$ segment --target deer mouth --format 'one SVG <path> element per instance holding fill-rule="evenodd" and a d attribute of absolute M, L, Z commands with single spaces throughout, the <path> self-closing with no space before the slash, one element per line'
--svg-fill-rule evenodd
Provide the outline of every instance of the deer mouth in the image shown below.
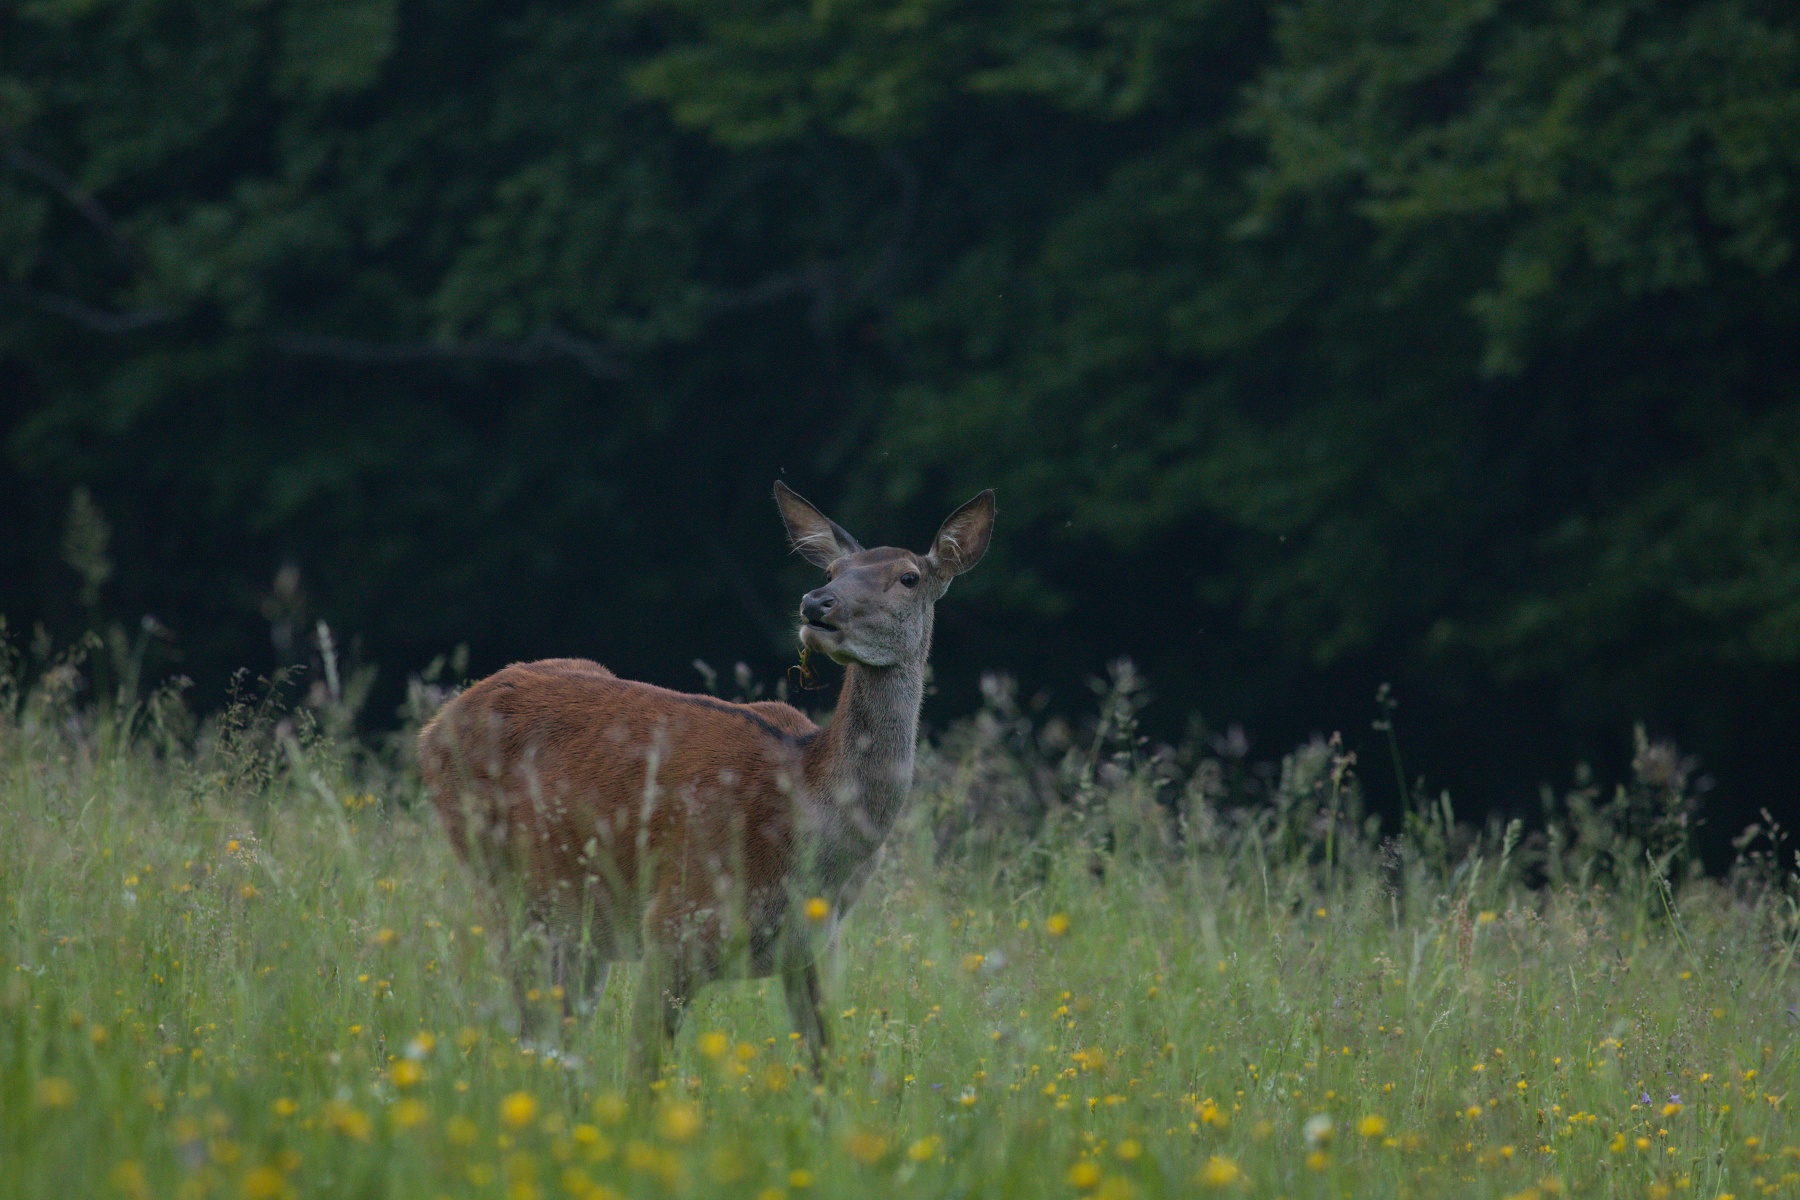
<path fill-rule="evenodd" d="M 841 628 L 831 625 L 820 619 L 814 619 L 810 618 L 805 621 L 805 626 L 810 629 L 833 633 L 842 633 Z"/>

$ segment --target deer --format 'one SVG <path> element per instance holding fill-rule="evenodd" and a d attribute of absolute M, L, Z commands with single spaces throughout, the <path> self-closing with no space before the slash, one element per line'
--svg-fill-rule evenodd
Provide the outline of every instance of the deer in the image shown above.
<path fill-rule="evenodd" d="M 865 548 L 841 526 L 778 480 L 773 493 L 793 551 L 824 572 L 827 582 L 801 596 L 797 629 L 803 672 L 813 651 L 844 668 L 836 707 L 823 729 L 787 702 L 738 703 L 620 678 L 599 663 L 571 657 L 513 664 L 467 687 L 422 729 L 418 754 L 425 788 L 454 849 L 490 898 L 513 916 L 496 922 L 520 1014 L 521 1038 L 534 1032 L 533 971 L 506 931 L 522 916 L 525 934 L 548 949 L 550 976 L 569 1022 L 576 991 L 590 1007 L 601 999 L 612 962 L 642 961 L 629 1024 L 626 1074 L 636 1084 L 652 1083 L 697 989 L 722 978 L 779 976 L 791 1018 L 816 1078 L 823 1073 L 828 1040 L 812 926 L 827 913 L 833 933 L 866 882 L 910 790 L 936 603 L 987 552 L 996 511 L 994 491 L 983 491 L 946 517 L 926 554 L 893 547 Z"/>

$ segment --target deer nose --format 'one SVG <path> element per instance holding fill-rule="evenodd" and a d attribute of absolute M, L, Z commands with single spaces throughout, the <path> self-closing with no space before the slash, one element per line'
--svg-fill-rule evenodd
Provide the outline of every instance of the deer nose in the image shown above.
<path fill-rule="evenodd" d="M 838 606 L 838 598 L 826 589 L 821 589 L 804 595 L 801 604 L 801 615 L 808 624 L 822 624 L 826 615 Z"/>

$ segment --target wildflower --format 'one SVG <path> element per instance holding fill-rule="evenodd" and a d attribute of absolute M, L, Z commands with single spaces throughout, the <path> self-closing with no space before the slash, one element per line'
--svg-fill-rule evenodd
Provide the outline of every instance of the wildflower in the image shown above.
<path fill-rule="evenodd" d="M 1067 933 L 1070 926 L 1070 920 L 1066 914 L 1059 912 L 1046 919 L 1045 929 L 1052 937 L 1060 937 Z"/>
<path fill-rule="evenodd" d="M 615 1125 L 622 1121 L 626 1114 L 626 1104 L 622 1097 L 613 1093 L 608 1093 L 596 1098 L 593 1106 L 596 1117 L 602 1124 Z"/>
<path fill-rule="evenodd" d="M 341 1100 L 334 1100 L 327 1104 L 324 1113 L 326 1124 L 338 1133 L 358 1141 L 367 1141 L 371 1131 L 371 1123 L 366 1114 Z"/>
<path fill-rule="evenodd" d="M 811 1187 L 813 1180 L 811 1173 L 803 1168 L 797 1168 L 789 1172 L 788 1180 L 789 1186 L 796 1190 L 805 1190 Z"/>
<path fill-rule="evenodd" d="M 466 1147 L 474 1144 L 478 1135 L 478 1129 L 474 1122 L 466 1117 L 457 1116 L 446 1123 L 446 1138 L 451 1144 Z"/>
<path fill-rule="evenodd" d="M 1383 1136 L 1387 1129 L 1387 1124 L 1384 1118 L 1377 1114 L 1371 1114 L 1363 1117 L 1358 1124 L 1358 1131 L 1363 1137 L 1372 1139 Z"/>
<path fill-rule="evenodd" d="M 925 1162 L 937 1156 L 941 1147 L 941 1139 L 935 1136 L 928 1136 L 914 1141 L 907 1150 L 907 1157 L 914 1162 Z"/>
<path fill-rule="evenodd" d="M 1120 1159 L 1128 1162 L 1133 1161 L 1140 1157 L 1142 1152 L 1141 1144 L 1136 1139 L 1128 1138 L 1120 1142 L 1115 1152 Z"/>
<path fill-rule="evenodd" d="M 684 1142 L 692 1138 L 700 1127 L 701 1119 L 697 1106 L 687 1102 L 676 1102 L 668 1105 L 659 1113 L 658 1124 L 659 1133 L 667 1140 L 674 1142 Z"/>
<path fill-rule="evenodd" d="M 1671 1101 L 1663 1106 L 1661 1110 L 1661 1115 L 1665 1118 L 1671 1117 L 1682 1111 L 1683 1105 L 1675 1101 Z"/>
<path fill-rule="evenodd" d="M 1242 1172 L 1235 1162 L 1227 1158 L 1215 1155 L 1207 1159 L 1199 1172 L 1198 1181 L 1201 1185 L 1211 1188 L 1220 1188 L 1233 1185 L 1241 1178 Z"/>
<path fill-rule="evenodd" d="M 807 920 L 815 924 L 825 921 L 830 914 L 830 905 L 821 897 L 813 897 L 805 902 L 803 913 Z"/>
<path fill-rule="evenodd" d="M 291 1098 L 282 1097 L 275 1100 L 272 1105 L 272 1112 L 278 1117 L 286 1118 L 295 1114 L 298 1106 Z"/>
<path fill-rule="evenodd" d="M 986 960 L 985 954 L 972 953 L 964 956 L 961 963 L 963 971 L 973 973 L 980 969 Z"/>
<path fill-rule="evenodd" d="M 265 1165 L 248 1172 L 240 1182 L 240 1190 L 245 1200 L 277 1200 L 289 1191 L 286 1181 L 276 1168 Z"/>
<path fill-rule="evenodd" d="M 875 1165 L 886 1155 L 888 1148 L 886 1138 L 876 1132 L 865 1130 L 857 1130 L 851 1134 L 848 1140 L 847 1147 L 853 1158 L 864 1165 Z"/>
<path fill-rule="evenodd" d="M 711 1031 L 702 1035 L 698 1041 L 698 1048 L 705 1057 L 715 1061 L 724 1057 L 730 1051 L 730 1040 L 724 1033 L 717 1031 Z"/>
<path fill-rule="evenodd" d="M 407 1043 L 405 1054 L 408 1059 L 419 1061 L 429 1056 L 435 1048 L 437 1040 L 434 1034 L 428 1031 L 422 1031 Z"/>
<path fill-rule="evenodd" d="M 1100 1182 L 1101 1172 L 1093 1162 L 1083 1159 L 1070 1166 L 1066 1177 L 1069 1184 L 1079 1190 L 1085 1191 L 1094 1188 Z"/>
<path fill-rule="evenodd" d="M 1331 1140 L 1335 1132 L 1332 1118 L 1326 1113 L 1317 1113 L 1307 1119 L 1303 1126 L 1303 1135 L 1308 1147 L 1315 1149 Z"/>
<path fill-rule="evenodd" d="M 428 1116 L 428 1110 L 420 1100 L 408 1098 L 400 1101 L 390 1111 L 390 1121 L 395 1128 L 404 1130 L 414 1128 L 424 1123 Z"/>
<path fill-rule="evenodd" d="M 36 1100 L 39 1105 L 46 1108 L 59 1108 L 66 1107 L 73 1103 L 75 1096 L 73 1086 L 65 1080 L 57 1077 L 45 1077 L 37 1082 L 35 1093 Z"/>
<path fill-rule="evenodd" d="M 1321 1172 L 1326 1170 L 1329 1165 L 1329 1155 L 1324 1149 L 1317 1149 L 1308 1154 L 1305 1160 L 1305 1164 L 1310 1171 Z"/>
<path fill-rule="evenodd" d="M 389 1071 L 390 1081 L 397 1087 L 404 1090 L 415 1086 L 423 1079 L 423 1070 L 417 1061 L 407 1058 L 403 1058 L 393 1064 Z"/>
<path fill-rule="evenodd" d="M 524 1091 L 516 1091 L 503 1098 L 500 1107 L 500 1116 L 503 1123 L 510 1128 L 517 1130 L 529 1125 L 536 1116 L 538 1109 L 538 1102 L 534 1096 Z"/>
<path fill-rule="evenodd" d="M 1486 925 L 1494 923 L 1497 919 L 1497 913 L 1491 910 L 1484 910 L 1479 913 L 1477 917 L 1477 923 L 1480 925 Z"/>

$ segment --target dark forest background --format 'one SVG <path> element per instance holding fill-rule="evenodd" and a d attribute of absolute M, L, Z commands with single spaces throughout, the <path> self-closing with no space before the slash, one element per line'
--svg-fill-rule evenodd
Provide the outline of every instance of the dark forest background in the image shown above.
<path fill-rule="evenodd" d="M 811 575 L 785 552 L 769 489 L 779 475 L 868 541 L 922 546 L 954 503 L 994 485 L 1003 509 L 994 552 L 941 606 L 934 724 L 974 708 L 981 669 L 1003 668 L 1068 712 L 1092 705 L 1083 682 L 1128 653 L 1160 697 L 1147 715 L 1163 736 L 1240 721 L 1271 757 L 1312 730 L 1344 729 L 1377 796 L 1396 789 L 1371 722 L 1377 685 L 1393 683 L 1407 768 L 1453 790 L 1463 811 L 1527 811 L 1580 760 L 1616 771 L 1638 720 L 1701 756 L 1720 833 L 1800 792 L 1800 10 L 1776 0 L 512 0 L 17 0 L 0 6 L 0 592 L 16 640 L 155 615 L 154 668 L 192 675 L 201 704 L 217 704 L 232 668 L 304 659 L 316 619 L 382 672 L 368 720 L 389 721 L 406 673 L 461 642 L 474 675 L 516 658 L 581 653 L 653 682 L 696 688 L 695 657 L 776 677 L 793 658 L 787 616 Z M 94 559 L 96 521 L 110 525 L 110 574 Z"/>

